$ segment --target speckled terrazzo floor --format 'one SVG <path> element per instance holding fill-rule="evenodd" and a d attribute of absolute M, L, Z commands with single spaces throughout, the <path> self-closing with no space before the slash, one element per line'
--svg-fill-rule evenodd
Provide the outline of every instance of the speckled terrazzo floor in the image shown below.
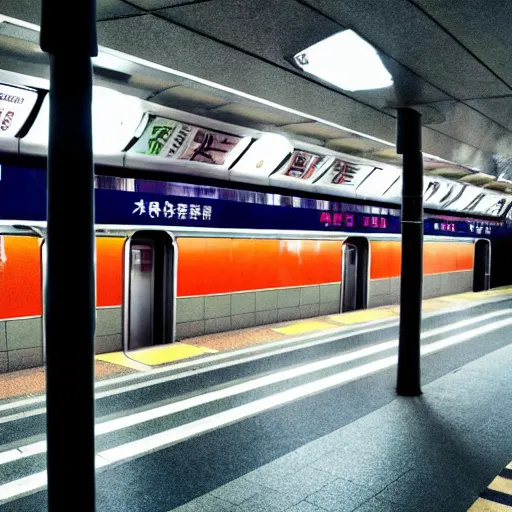
<path fill-rule="evenodd" d="M 0 375 L 0 400 L 20 396 L 28 396 L 42 394 L 45 390 L 45 372 L 43 368 L 36 368 L 1 374 Z M 131 369 L 124 367 L 100 361 L 96 361 L 95 370 L 97 380 L 105 379 L 112 376 L 133 373 Z"/>

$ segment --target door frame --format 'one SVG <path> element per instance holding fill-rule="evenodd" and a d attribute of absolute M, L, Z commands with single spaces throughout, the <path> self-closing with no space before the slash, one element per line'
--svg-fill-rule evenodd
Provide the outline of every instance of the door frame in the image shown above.
<path fill-rule="evenodd" d="M 357 246 L 349 242 L 344 242 L 342 245 L 342 269 L 341 292 L 341 304 L 340 309 L 342 313 L 347 311 L 357 311 L 357 301 L 359 293 L 359 275 L 358 271 L 359 265 L 359 251 Z M 347 290 L 347 257 L 349 257 L 350 249 L 353 249 L 355 252 L 355 274 L 354 278 L 355 298 L 354 308 L 346 310 L 344 308 L 346 302 L 345 297 Z"/>
<path fill-rule="evenodd" d="M 491 289 L 491 266 L 492 260 L 491 243 L 489 239 L 480 238 L 474 241 L 474 254 L 473 277 L 473 292 L 485 291 Z M 484 270 L 484 289 L 477 289 L 477 279 L 482 276 L 477 276 L 476 269 L 477 271 L 477 266 L 478 246 L 483 245 L 487 246 L 488 259 L 487 266 Z"/>
<path fill-rule="evenodd" d="M 357 288 L 356 303 L 356 311 L 358 310 L 367 309 L 368 300 L 369 280 L 370 256 L 370 245 L 369 241 L 366 237 L 356 236 L 350 236 L 345 239 L 342 244 L 342 257 L 341 274 L 342 278 L 340 294 L 340 310 L 342 313 L 343 299 L 343 293 L 344 289 L 343 280 L 344 265 L 343 258 L 343 245 L 348 244 L 356 247 L 358 260 L 357 265 L 357 271 L 356 284 Z"/>

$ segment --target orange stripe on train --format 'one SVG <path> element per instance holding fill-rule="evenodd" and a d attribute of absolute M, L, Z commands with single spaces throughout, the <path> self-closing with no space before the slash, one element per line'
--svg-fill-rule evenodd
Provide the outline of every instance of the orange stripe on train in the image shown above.
<path fill-rule="evenodd" d="M 341 243 L 337 241 L 249 239 L 194 238 L 178 238 L 178 296 L 202 295 L 281 287 L 303 286 L 341 281 Z"/>
<path fill-rule="evenodd" d="M 97 259 L 96 266 L 97 298 L 97 307 L 112 306 L 119 306 L 122 302 L 123 276 L 123 251 L 125 240 L 124 238 L 116 238 L 96 237 L 96 249 Z"/>
<path fill-rule="evenodd" d="M 0 319 L 33 316 L 42 315 L 42 304 L 41 249 L 42 239 L 29 236 L 2 236 L 3 244 L 3 257 L 0 266 Z M 97 278 L 97 307 L 118 306 L 122 304 L 123 256 L 124 238 L 96 238 L 97 258 L 96 274 Z"/>
<path fill-rule="evenodd" d="M 311 285 L 341 281 L 341 242 L 335 241 L 199 238 L 178 238 L 178 296 L 203 295 L 261 289 Z M 41 239 L 33 237 L 3 236 L 5 260 L 0 267 L 0 319 L 40 315 L 42 311 L 41 260 Z M 100 237 L 96 239 L 97 249 L 97 303 L 99 307 L 120 305 L 122 301 L 123 277 L 123 250 L 125 239 Z M 468 243 L 427 242 L 424 249 L 425 274 L 472 270 L 474 258 L 474 244 Z M 372 241 L 370 278 L 375 279 L 399 276 L 401 247 L 398 241 Z"/>
<path fill-rule="evenodd" d="M 433 274 L 468 270 L 472 270 L 474 263 L 474 243 L 433 242 L 426 242 L 424 245 L 424 274 Z M 371 260 L 370 279 L 377 279 L 395 277 L 399 277 L 401 268 L 401 243 L 398 241 L 371 241 Z"/>
<path fill-rule="evenodd" d="M 0 268 L 0 319 L 41 315 L 42 311 L 41 253 L 42 239 L 26 236 L 2 236 L 3 242 L 3 253 L 2 264 Z"/>

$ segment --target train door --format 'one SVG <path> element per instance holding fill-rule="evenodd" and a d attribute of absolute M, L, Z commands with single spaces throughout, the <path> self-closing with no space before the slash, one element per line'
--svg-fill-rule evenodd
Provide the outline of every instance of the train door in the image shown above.
<path fill-rule="evenodd" d="M 350 237 L 342 244 L 342 274 L 341 297 L 341 311 L 346 312 L 367 308 L 368 269 L 369 265 L 369 244 L 367 239 L 363 237 Z"/>
<path fill-rule="evenodd" d="M 125 256 L 124 344 L 127 351 L 167 343 L 173 341 L 174 297 L 174 251 L 171 237 L 168 233 L 162 232 L 141 231 L 133 235 L 126 243 Z"/>
<path fill-rule="evenodd" d="M 358 281 L 357 277 L 358 263 L 358 250 L 356 246 L 345 242 L 342 247 L 342 291 L 341 295 L 342 301 L 341 311 L 344 312 L 353 311 L 357 309 L 357 288 Z"/>
<path fill-rule="evenodd" d="M 490 288 L 491 262 L 490 245 L 489 240 L 480 239 L 475 242 L 474 266 L 473 283 L 473 291 L 478 292 L 487 290 Z"/>

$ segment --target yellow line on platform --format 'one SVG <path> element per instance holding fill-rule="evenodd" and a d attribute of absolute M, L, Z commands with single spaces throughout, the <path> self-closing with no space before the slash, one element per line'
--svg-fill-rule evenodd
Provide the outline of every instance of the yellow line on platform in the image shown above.
<path fill-rule="evenodd" d="M 192 357 L 206 353 L 211 353 L 217 351 L 204 347 L 184 344 L 179 342 L 177 343 L 133 351 L 127 354 L 120 352 L 98 355 L 97 359 L 103 361 L 123 366 L 140 370 L 140 364 L 152 366 L 164 364 Z"/>
<path fill-rule="evenodd" d="M 336 327 L 326 322 L 318 321 L 307 321 L 283 327 L 277 328 L 273 328 L 272 330 L 281 334 L 288 335 L 295 335 L 314 331 L 331 329 Z"/>
<path fill-rule="evenodd" d="M 422 303 L 422 310 L 425 311 L 432 311 L 441 309 L 446 308 L 447 304 L 441 300 L 437 299 L 433 299 L 431 300 L 427 300 Z"/>
<path fill-rule="evenodd" d="M 97 360 L 129 368 L 140 371 L 142 370 L 141 365 L 135 361 L 126 356 L 123 352 L 116 352 L 112 353 L 101 354 L 96 356 L 96 360 Z"/>
<path fill-rule="evenodd" d="M 353 324 L 372 321 L 387 318 L 391 318 L 397 316 L 395 312 L 391 309 L 377 309 L 373 310 L 364 310 L 353 312 L 329 316 L 329 319 L 338 323 L 345 324 Z"/>
<path fill-rule="evenodd" d="M 445 301 L 474 301 L 484 299 L 485 297 L 480 294 L 469 292 L 461 294 L 444 296 L 440 298 Z"/>
<path fill-rule="evenodd" d="M 507 494 L 512 495 L 512 480 L 498 476 L 489 484 L 488 488 L 503 493 Z"/>
<path fill-rule="evenodd" d="M 487 500 L 482 498 L 478 498 L 472 506 L 468 510 L 468 512 L 512 512 L 512 507 L 505 505 L 493 502 Z"/>

